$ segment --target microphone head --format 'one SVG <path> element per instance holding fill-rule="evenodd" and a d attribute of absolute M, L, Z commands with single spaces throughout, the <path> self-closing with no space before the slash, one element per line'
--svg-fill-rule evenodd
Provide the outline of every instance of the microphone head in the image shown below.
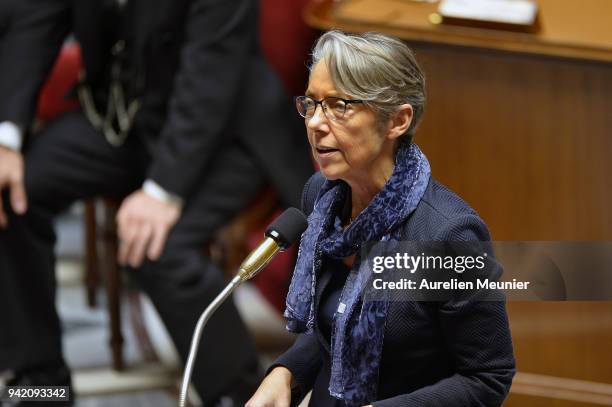
<path fill-rule="evenodd" d="M 293 244 L 307 228 L 308 224 L 306 216 L 299 210 L 293 207 L 286 210 L 274 221 L 269 225 L 265 233 L 265 236 L 273 238 L 279 245 L 283 249 L 285 249 Z"/>

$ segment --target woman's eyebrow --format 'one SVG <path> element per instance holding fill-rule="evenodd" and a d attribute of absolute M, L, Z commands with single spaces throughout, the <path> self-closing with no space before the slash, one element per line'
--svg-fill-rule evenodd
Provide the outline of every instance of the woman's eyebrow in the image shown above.
<path fill-rule="evenodd" d="M 323 97 L 323 99 L 327 97 L 340 97 L 338 92 L 334 90 L 332 91 L 326 92 Z M 311 90 L 306 90 L 304 94 L 306 96 L 308 96 L 316 99 L 314 96 L 314 92 L 310 91 Z"/>

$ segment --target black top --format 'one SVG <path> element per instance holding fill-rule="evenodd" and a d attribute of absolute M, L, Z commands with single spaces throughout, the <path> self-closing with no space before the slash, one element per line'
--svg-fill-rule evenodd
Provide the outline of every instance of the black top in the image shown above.
<path fill-rule="evenodd" d="M 375 407 L 430 406 L 461 407 L 489 407 L 500 406 L 508 394 L 515 371 L 515 364 L 505 302 L 497 301 L 468 302 L 454 299 L 446 302 L 391 302 L 388 310 L 379 376 L 377 400 L 371 402 Z M 490 236 L 485 224 L 463 200 L 431 178 L 423 197 L 415 210 L 402 226 L 402 239 L 416 241 L 491 241 Z M 300 334 L 291 348 L 277 359 L 271 368 L 282 364 L 290 370 L 301 392 L 293 399 L 292 404 L 312 389 L 310 406 L 320 407 L 344 405 L 330 396 L 328 391 L 331 368 L 329 344 L 323 333 L 326 313 L 322 311 L 315 322 L 314 333 Z M 309 213 L 323 180 L 322 175 L 316 173 L 306 185 L 303 196 L 304 213 Z M 326 302 L 333 303 L 331 296 L 325 295 L 326 275 L 330 276 L 330 267 L 326 264 L 316 287 L 315 309 L 325 308 L 322 298 L 327 298 Z"/>
<path fill-rule="evenodd" d="M 329 282 L 323 291 L 317 313 L 318 324 L 323 337 L 327 340 L 328 344 L 331 343 L 331 327 L 333 323 L 333 318 L 339 304 L 339 300 L 350 269 L 341 260 L 331 259 L 326 259 L 326 266 L 323 273 L 329 273 L 331 276 L 325 276 L 325 279 L 329 278 Z"/>

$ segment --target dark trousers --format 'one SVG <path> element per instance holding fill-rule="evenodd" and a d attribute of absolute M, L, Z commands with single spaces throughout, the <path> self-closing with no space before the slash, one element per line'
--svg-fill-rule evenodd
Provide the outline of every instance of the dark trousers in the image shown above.
<path fill-rule="evenodd" d="M 62 360 L 60 322 L 55 308 L 54 249 L 55 236 L 52 225 L 53 218 L 75 201 L 93 196 L 126 195 L 142 185 L 150 159 L 143 144 L 134 133 L 120 148 L 110 146 L 101 134 L 93 129 L 80 112 L 65 114 L 49 125 L 30 145 L 25 156 L 25 181 L 29 207 L 26 215 L 18 217 L 10 213 L 8 229 L 0 231 L 0 369 L 26 369 Z M 183 360 L 188 353 L 193 330 L 200 314 L 227 283 L 221 273 L 202 253 L 203 246 L 217 228 L 246 206 L 263 184 L 264 177 L 240 144 L 227 144 L 218 153 L 184 208 L 182 216 L 171 232 L 161 259 L 155 262 L 146 262 L 140 269 L 131 271 L 130 275 L 150 297 L 164 322 Z M 250 337 L 231 299 L 217 311 L 205 330 L 194 373 L 193 383 L 206 402 L 227 390 L 249 370 L 253 371 L 257 365 L 257 355 Z M 10 211 L 5 193 L 4 208 Z"/>

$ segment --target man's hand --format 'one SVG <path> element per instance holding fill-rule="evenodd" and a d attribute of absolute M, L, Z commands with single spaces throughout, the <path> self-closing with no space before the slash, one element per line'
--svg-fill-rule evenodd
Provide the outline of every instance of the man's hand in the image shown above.
<path fill-rule="evenodd" d="M 18 152 L 5 147 L 0 146 L 0 193 L 7 188 L 10 190 L 10 204 L 15 213 L 21 215 L 25 214 L 27 207 L 27 199 L 24 184 L 24 166 L 22 154 Z M 2 200 L 0 197 L 0 228 L 6 228 L 8 223 L 8 219 L 4 210 Z"/>
<path fill-rule="evenodd" d="M 117 215 L 118 231 L 119 238 L 121 242 L 118 259 L 119 263 L 123 265 L 127 264 L 135 268 L 140 266 L 143 262 L 145 255 L 152 261 L 158 260 L 163 251 L 168 234 L 170 230 L 178 220 L 181 214 L 181 207 L 176 203 L 162 201 L 152 197 L 140 189 L 126 198 L 122 204 Z"/>

